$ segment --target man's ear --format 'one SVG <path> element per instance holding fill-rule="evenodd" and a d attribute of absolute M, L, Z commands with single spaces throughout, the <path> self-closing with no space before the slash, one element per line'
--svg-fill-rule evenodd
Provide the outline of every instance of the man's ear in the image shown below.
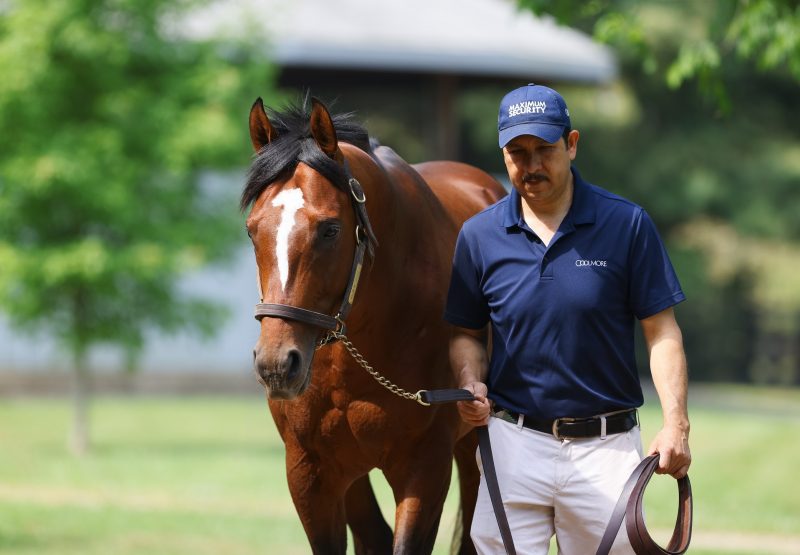
<path fill-rule="evenodd" d="M 570 131 L 567 137 L 566 146 L 570 159 L 571 160 L 576 159 L 578 142 L 580 137 L 580 132 L 574 129 Z"/>

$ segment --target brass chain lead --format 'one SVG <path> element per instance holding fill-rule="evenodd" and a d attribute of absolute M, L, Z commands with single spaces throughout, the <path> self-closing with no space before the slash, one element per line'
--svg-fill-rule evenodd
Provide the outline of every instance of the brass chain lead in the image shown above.
<path fill-rule="evenodd" d="M 329 334 L 340 341 L 355 361 L 363 368 L 381 385 L 392 393 L 403 398 L 414 401 L 424 406 L 428 406 L 431 404 L 426 402 L 422 399 L 422 393 L 427 390 L 421 390 L 415 393 L 412 393 L 398 386 L 382 375 L 373 368 L 361 354 L 358 350 L 346 336 L 338 331 L 334 331 Z"/>

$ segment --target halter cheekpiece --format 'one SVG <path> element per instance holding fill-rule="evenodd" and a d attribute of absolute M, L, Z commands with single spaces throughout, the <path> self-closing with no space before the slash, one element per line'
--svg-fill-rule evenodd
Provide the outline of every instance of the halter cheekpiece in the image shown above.
<path fill-rule="evenodd" d="M 344 165 L 351 204 L 355 213 L 357 222 L 355 230 L 356 249 L 348 283 L 339 308 L 335 316 L 291 305 L 270 303 L 256 303 L 254 316 L 259 321 L 265 317 L 270 317 L 298 321 L 330 331 L 317 344 L 317 348 L 338 340 L 340 336 L 346 333 L 345 321 L 352 307 L 360 279 L 366 251 L 375 240 L 366 209 L 366 196 L 362 186 L 356 178 L 352 176 L 346 160 Z"/>

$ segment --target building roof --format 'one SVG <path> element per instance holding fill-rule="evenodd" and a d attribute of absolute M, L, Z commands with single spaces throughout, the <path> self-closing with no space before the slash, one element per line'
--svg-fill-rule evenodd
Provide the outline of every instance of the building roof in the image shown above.
<path fill-rule="evenodd" d="M 616 75 L 616 62 L 610 51 L 581 32 L 558 25 L 550 18 L 539 18 L 519 8 L 510 0 L 237 0 L 216 2 L 182 22 L 182 31 L 198 38 L 219 35 L 242 36 L 247 29 L 265 33 L 269 38 L 268 50 L 275 63 L 284 67 L 316 67 L 407 72 L 424 72 L 462 75 L 597 83 L 608 81 Z"/>

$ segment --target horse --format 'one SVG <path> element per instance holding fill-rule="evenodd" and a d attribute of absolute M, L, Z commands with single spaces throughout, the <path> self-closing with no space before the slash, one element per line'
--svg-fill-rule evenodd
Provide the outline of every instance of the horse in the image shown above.
<path fill-rule="evenodd" d="M 463 163 L 436 161 L 410 165 L 390 148 L 378 144 L 350 114 L 331 115 L 326 105 L 314 98 L 268 113 L 259 97 L 250 109 L 249 128 L 255 154 L 241 198 L 242 211 L 250 209 L 245 224 L 254 247 L 261 301 L 256 309 L 261 331 L 254 350 L 254 373 L 266 390 L 267 404 L 285 446 L 286 473 L 293 502 L 314 553 L 345 554 L 349 525 L 356 553 L 431 553 L 456 458 L 461 504 L 460 538 L 453 537 L 461 553 L 475 553 L 468 535 L 480 477 L 475 458 L 476 436 L 460 419 L 453 404 L 422 406 L 413 390 L 455 387 L 448 351 L 451 327 L 442 319 L 455 241 L 463 221 L 505 195 L 503 187 L 487 173 Z M 382 470 L 396 501 L 394 533 L 383 517 L 367 475 L 374 467 Z"/>

